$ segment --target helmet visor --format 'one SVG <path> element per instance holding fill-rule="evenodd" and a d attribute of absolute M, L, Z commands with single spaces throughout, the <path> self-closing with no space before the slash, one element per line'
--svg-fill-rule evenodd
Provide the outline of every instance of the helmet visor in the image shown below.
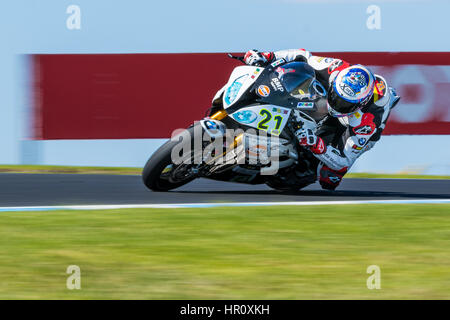
<path fill-rule="evenodd" d="M 357 102 L 350 102 L 346 100 L 339 96 L 335 90 L 333 85 L 330 85 L 328 95 L 328 108 L 332 116 L 336 117 L 340 117 L 347 116 L 357 111 L 362 107 L 361 103 Z"/>

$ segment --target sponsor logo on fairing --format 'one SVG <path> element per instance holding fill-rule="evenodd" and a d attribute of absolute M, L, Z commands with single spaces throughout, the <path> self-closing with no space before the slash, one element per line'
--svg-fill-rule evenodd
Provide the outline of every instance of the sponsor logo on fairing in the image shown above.
<path fill-rule="evenodd" d="M 287 114 L 288 112 L 288 110 L 274 107 L 272 108 L 272 112 L 280 113 L 283 114 Z"/>
<path fill-rule="evenodd" d="M 314 103 L 312 102 L 299 102 L 297 105 L 298 108 L 306 109 L 310 109 L 314 108 Z"/>
<path fill-rule="evenodd" d="M 358 141 L 358 143 L 362 146 L 364 146 L 366 144 L 367 140 L 366 138 L 360 138 Z"/>
<path fill-rule="evenodd" d="M 257 68 L 254 72 L 251 77 L 251 79 L 255 79 L 257 75 L 261 72 L 261 69 L 259 68 Z"/>
<path fill-rule="evenodd" d="M 236 98 L 243 84 L 248 77 L 248 75 L 243 75 L 234 81 L 232 85 L 228 88 L 225 94 L 225 101 L 228 105 L 232 103 Z"/>
<path fill-rule="evenodd" d="M 218 125 L 215 122 L 207 120 L 206 122 L 205 120 L 205 126 L 209 129 L 214 130 L 218 129 Z"/>
<path fill-rule="evenodd" d="M 284 89 L 279 79 L 277 78 L 272 78 L 271 81 L 271 85 L 274 89 L 275 91 L 279 91 L 284 92 Z"/>
<path fill-rule="evenodd" d="M 253 123 L 257 118 L 257 114 L 250 110 L 244 110 L 242 111 L 238 111 L 232 114 L 232 117 L 236 120 L 242 123 L 247 124 Z"/>
<path fill-rule="evenodd" d="M 270 88 L 268 86 L 264 85 L 260 85 L 257 90 L 258 95 L 260 95 L 262 97 L 266 97 L 270 95 Z"/>
<path fill-rule="evenodd" d="M 295 69 L 289 68 L 286 69 L 286 68 L 279 67 L 274 70 L 279 74 L 279 78 L 280 77 L 285 74 L 288 73 L 295 73 L 296 71 Z"/>
<path fill-rule="evenodd" d="M 273 67 L 276 67 L 286 62 L 285 59 L 281 58 L 283 59 L 276 60 L 275 62 L 271 63 L 272 68 Z"/>

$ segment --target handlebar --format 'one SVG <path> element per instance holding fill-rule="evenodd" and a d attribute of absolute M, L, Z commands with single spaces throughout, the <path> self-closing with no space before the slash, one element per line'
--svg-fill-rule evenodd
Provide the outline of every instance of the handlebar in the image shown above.
<path fill-rule="evenodd" d="M 247 64 L 244 61 L 244 56 L 234 56 L 230 53 L 227 53 L 228 57 L 234 59 L 238 60 L 244 64 Z M 254 65 L 251 66 L 260 67 L 264 67 L 264 64 L 263 64 L 259 62 Z"/>
<path fill-rule="evenodd" d="M 244 61 L 244 57 L 242 56 L 235 56 L 230 53 L 227 54 L 229 58 L 235 59 L 241 61 L 239 62 L 245 63 Z"/>

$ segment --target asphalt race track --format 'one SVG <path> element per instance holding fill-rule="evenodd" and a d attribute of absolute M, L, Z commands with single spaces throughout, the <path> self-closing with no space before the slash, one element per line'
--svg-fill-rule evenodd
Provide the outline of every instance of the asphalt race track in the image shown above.
<path fill-rule="evenodd" d="M 450 180 L 414 180 L 392 179 L 348 179 L 344 180 L 338 190 L 333 192 L 322 190 L 317 183 L 296 193 L 284 193 L 276 191 L 264 185 L 250 185 L 220 182 L 204 179 L 200 179 L 173 191 L 167 192 L 153 192 L 145 188 L 141 181 L 141 176 L 121 175 L 46 174 L 26 174 L 4 173 L 0 175 L 0 206 L 47 206 L 70 205 L 123 204 L 160 204 L 226 202 L 269 202 L 314 201 L 367 200 L 450 199 Z"/>

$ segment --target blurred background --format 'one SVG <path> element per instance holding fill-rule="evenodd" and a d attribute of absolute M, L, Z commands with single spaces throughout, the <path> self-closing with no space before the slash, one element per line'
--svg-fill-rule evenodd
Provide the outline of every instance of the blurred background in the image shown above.
<path fill-rule="evenodd" d="M 3 1 L 0 5 L 0 141 L 1 145 L 0 164 L 27 164 L 141 167 L 152 153 L 178 128 L 185 127 L 204 116 L 216 91 L 222 87 L 236 63 L 226 57 L 225 52 L 243 52 L 253 48 L 272 51 L 290 48 L 304 48 L 316 54 L 347 59 L 350 63 L 364 63 L 385 77 L 389 85 L 395 87 L 403 99 L 391 116 L 381 142 L 354 165 L 352 172 L 416 173 L 450 175 L 450 152 L 448 148 L 450 129 L 450 44 L 448 40 L 450 0 L 411 1 L 279 0 L 176 1 L 36 0 Z"/>

